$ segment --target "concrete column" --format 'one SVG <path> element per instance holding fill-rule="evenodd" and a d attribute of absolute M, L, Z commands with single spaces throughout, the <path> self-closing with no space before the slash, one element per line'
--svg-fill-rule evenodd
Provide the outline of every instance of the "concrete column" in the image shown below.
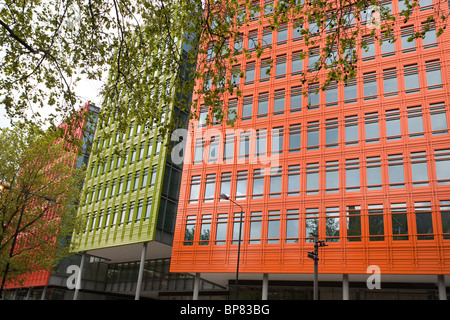
<path fill-rule="evenodd" d="M 137 283 L 135 296 L 135 300 L 139 300 L 140 298 L 140 294 L 142 285 L 143 275 L 145 265 L 146 255 L 147 246 L 147 242 L 144 242 L 143 245 L 142 249 L 141 256 L 139 271 Z"/>
<path fill-rule="evenodd" d="M 262 291 L 262 300 L 267 300 L 268 298 L 268 283 L 269 275 L 266 273 L 263 274 Z"/>
<path fill-rule="evenodd" d="M 45 300 L 46 298 L 47 286 L 44 286 L 43 291 L 41 296 L 41 300 Z"/>
<path fill-rule="evenodd" d="M 343 274 L 343 300 L 349 300 L 349 278 L 348 274 Z"/>
<path fill-rule="evenodd" d="M 32 288 L 33 287 L 29 287 L 27 293 L 26 300 L 30 300 Z"/>
<path fill-rule="evenodd" d="M 437 278 L 438 284 L 439 300 L 447 300 L 447 296 L 445 282 L 445 276 L 443 275 L 438 275 Z"/>
<path fill-rule="evenodd" d="M 81 287 L 82 272 L 84 267 L 85 257 L 86 255 L 83 251 L 81 258 L 80 267 L 77 279 L 76 280 L 74 296 L 73 295 L 73 300 L 77 300 L 78 298 L 79 290 Z"/>
<path fill-rule="evenodd" d="M 193 296 L 193 300 L 198 300 L 199 295 L 200 279 L 200 273 L 196 273 L 195 276 L 194 281 Z"/>

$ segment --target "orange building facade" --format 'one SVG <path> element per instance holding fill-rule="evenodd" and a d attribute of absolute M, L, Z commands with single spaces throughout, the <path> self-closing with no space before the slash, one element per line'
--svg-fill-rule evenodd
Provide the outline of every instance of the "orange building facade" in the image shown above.
<path fill-rule="evenodd" d="M 339 84 L 313 95 L 315 84 L 300 84 L 301 72 L 307 73 L 323 43 L 308 51 L 304 60 L 298 58 L 306 49 L 304 40 L 291 22 L 275 31 L 267 30 L 264 23 L 252 22 L 241 29 L 244 35 L 254 35 L 272 45 L 261 57 L 246 60 L 237 65 L 246 75 L 238 81 L 243 97 L 228 96 L 223 104 L 235 109 L 239 117 L 233 128 L 222 123 L 205 125 L 201 121 L 191 126 L 185 158 L 170 272 L 193 272 L 212 279 L 233 280 L 237 262 L 239 219 L 242 205 L 243 217 L 239 272 L 242 278 L 260 280 L 263 273 L 280 280 L 312 279 L 313 261 L 308 258 L 308 251 L 313 251 L 313 233 L 328 245 L 319 249 L 319 273 L 335 280 L 341 280 L 343 275 L 367 275 L 369 266 L 377 266 L 380 273 L 395 282 L 403 277 L 410 282 L 419 281 L 422 276 L 440 276 L 443 281 L 450 272 L 450 103 L 449 66 L 450 35 L 447 30 L 437 38 L 435 30 L 430 30 L 424 39 L 406 40 L 413 32 L 420 32 L 433 7 L 432 1 L 421 1 L 408 22 L 394 25 L 395 42 L 379 45 L 377 40 L 370 42 L 367 50 L 359 49 L 358 77 L 346 85 Z M 395 0 L 384 3 L 397 18 L 401 9 L 401 3 Z M 265 75 L 264 59 L 272 59 L 272 74 Z M 236 203 L 220 199 L 219 194 L 226 194 Z M 325 80 L 326 74 L 320 72 L 318 86 Z M 308 96 L 301 96 L 302 91 L 311 92 Z"/>

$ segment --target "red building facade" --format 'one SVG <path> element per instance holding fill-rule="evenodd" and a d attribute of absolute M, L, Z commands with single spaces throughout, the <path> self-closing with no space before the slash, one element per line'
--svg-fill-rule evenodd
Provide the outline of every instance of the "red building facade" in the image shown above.
<path fill-rule="evenodd" d="M 319 273 L 328 275 L 367 274 L 368 266 L 377 265 L 382 275 L 447 275 L 450 269 L 450 140 L 449 33 L 445 32 L 437 38 L 435 29 L 427 32 L 425 39 L 405 40 L 414 32 L 420 32 L 433 7 L 433 2 L 420 1 L 408 22 L 394 25 L 395 42 L 379 45 L 377 40 L 370 41 L 367 51 L 360 48 L 357 78 L 346 85 L 338 84 L 314 95 L 315 88 L 325 81 L 326 73 L 320 71 L 318 84 L 301 84 L 301 74 L 313 68 L 317 53 L 324 44 L 318 41 L 317 48 L 306 49 L 303 39 L 291 22 L 273 32 L 255 20 L 242 28 L 242 32 L 272 45 L 261 57 L 242 61 L 237 66 L 247 75 L 239 81 L 242 97 L 230 96 L 225 98 L 224 105 L 235 108 L 239 117 L 234 128 L 221 124 L 194 123 L 185 160 L 171 264 L 171 272 L 197 272 L 204 276 L 221 274 L 233 280 L 237 260 L 239 219 L 242 205 L 243 215 L 240 269 L 241 274 L 276 274 L 287 281 L 295 274 L 312 275 L 314 262 L 306 256 L 313 248 L 313 233 L 328 245 L 320 250 Z M 401 3 L 394 0 L 385 3 L 397 18 L 401 9 Z M 265 75 L 265 59 L 273 62 L 271 75 Z M 219 199 L 219 194 L 225 194 L 238 204 Z M 299 57 L 303 51 L 307 55 L 303 61 Z M 310 92 L 309 96 L 301 96 L 302 91 Z"/>

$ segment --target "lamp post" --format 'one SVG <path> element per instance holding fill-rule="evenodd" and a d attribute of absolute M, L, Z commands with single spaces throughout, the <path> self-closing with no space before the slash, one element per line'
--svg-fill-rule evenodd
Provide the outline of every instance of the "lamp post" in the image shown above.
<path fill-rule="evenodd" d="M 318 240 L 318 234 L 314 234 L 314 251 L 309 251 L 307 254 L 308 258 L 311 258 L 314 262 L 314 281 L 313 294 L 314 300 L 318 300 L 318 262 L 319 258 L 318 255 L 318 251 L 319 247 L 327 246 L 324 240 Z"/>
<path fill-rule="evenodd" d="M 9 259 L 7 263 L 5 268 L 5 272 L 3 277 L 2 282 L 0 289 L 0 298 L 1 300 L 3 294 L 3 290 L 6 280 L 10 265 L 10 259 L 12 258 L 14 251 L 16 243 L 20 228 L 20 226 L 23 216 L 25 209 L 26 204 L 30 195 L 45 199 L 45 200 L 56 203 L 56 200 L 48 197 L 35 194 L 30 192 L 29 190 L 24 190 L 26 191 L 14 189 L 9 186 L 4 184 L 0 184 L 0 190 L 7 189 L 5 190 L 10 190 L 24 193 L 25 195 L 24 202 L 22 206 L 21 211 L 15 232 L 9 255 Z"/>
<path fill-rule="evenodd" d="M 237 203 L 224 194 L 220 194 L 220 198 L 226 200 L 230 201 L 240 207 L 241 209 L 239 228 L 238 245 L 237 262 L 236 277 L 235 284 L 235 300 L 239 299 L 238 298 L 238 284 L 239 272 L 240 254 L 241 240 L 242 226 L 242 222 L 243 210 L 242 206 Z"/>

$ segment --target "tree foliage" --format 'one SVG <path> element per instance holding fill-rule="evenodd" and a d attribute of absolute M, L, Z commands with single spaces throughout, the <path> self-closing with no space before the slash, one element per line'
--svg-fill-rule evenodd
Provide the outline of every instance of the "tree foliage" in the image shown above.
<path fill-rule="evenodd" d="M 32 110 L 37 117 L 41 108 L 52 108 L 56 111 L 50 115 L 50 119 L 65 118 L 80 104 L 73 90 L 81 74 L 90 79 L 105 80 L 102 94 L 105 101 L 100 123 L 106 125 L 113 121 L 123 133 L 132 119 L 144 126 L 157 128 L 163 135 L 171 131 L 178 122 L 173 116 L 168 117 L 164 109 L 175 100 L 183 110 L 195 117 L 201 102 L 212 111 L 208 119 L 222 120 L 227 107 L 221 104 L 224 95 L 241 95 L 233 79 L 245 76 L 239 69 L 232 67 L 251 59 L 259 59 L 270 52 L 272 46 L 239 31 L 243 26 L 256 21 L 274 31 L 286 24 L 291 24 L 298 30 L 305 45 L 301 58 L 305 58 L 311 49 L 318 47 L 319 57 L 301 79 L 302 83 L 319 81 L 322 89 L 333 82 L 347 81 L 357 75 L 359 47 L 367 48 L 367 36 L 381 42 L 385 38 L 392 39 L 394 20 L 399 19 L 406 24 L 414 13 L 420 10 L 419 0 L 400 0 L 403 9 L 400 16 L 392 14 L 389 7 L 391 1 L 369 0 L 347 0 L 343 1 L 303 0 L 256 1 L 250 0 L 61 0 L 53 1 L 31 0 L 5 0 L 0 5 L 0 45 L 2 49 L 0 75 L 0 96 L 9 116 L 23 118 Z M 436 28 L 438 36 L 444 31 L 448 15 L 447 0 L 435 0 L 422 31 L 416 31 L 411 38 L 422 37 L 429 28 Z M 178 77 L 184 81 L 182 86 L 177 86 L 178 81 L 168 81 Z M 379 13 L 380 19 L 373 20 L 372 12 Z M 193 91 L 197 99 L 189 100 Z"/>
<path fill-rule="evenodd" d="M 7 270 L 6 278 L 9 283 L 20 280 L 22 275 L 31 271 L 47 270 L 57 261 L 68 254 L 70 250 L 70 244 L 66 239 L 74 232 L 79 230 L 80 222 L 76 215 L 76 207 L 80 192 L 81 183 L 84 176 L 81 169 L 75 169 L 75 165 L 78 154 L 78 148 L 62 140 L 56 130 L 49 130 L 44 133 L 32 126 L 17 125 L 0 131 L 0 160 L 2 164 L 0 171 L 0 182 L 8 187 L 0 191 L 0 279 L 4 279 Z"/>

